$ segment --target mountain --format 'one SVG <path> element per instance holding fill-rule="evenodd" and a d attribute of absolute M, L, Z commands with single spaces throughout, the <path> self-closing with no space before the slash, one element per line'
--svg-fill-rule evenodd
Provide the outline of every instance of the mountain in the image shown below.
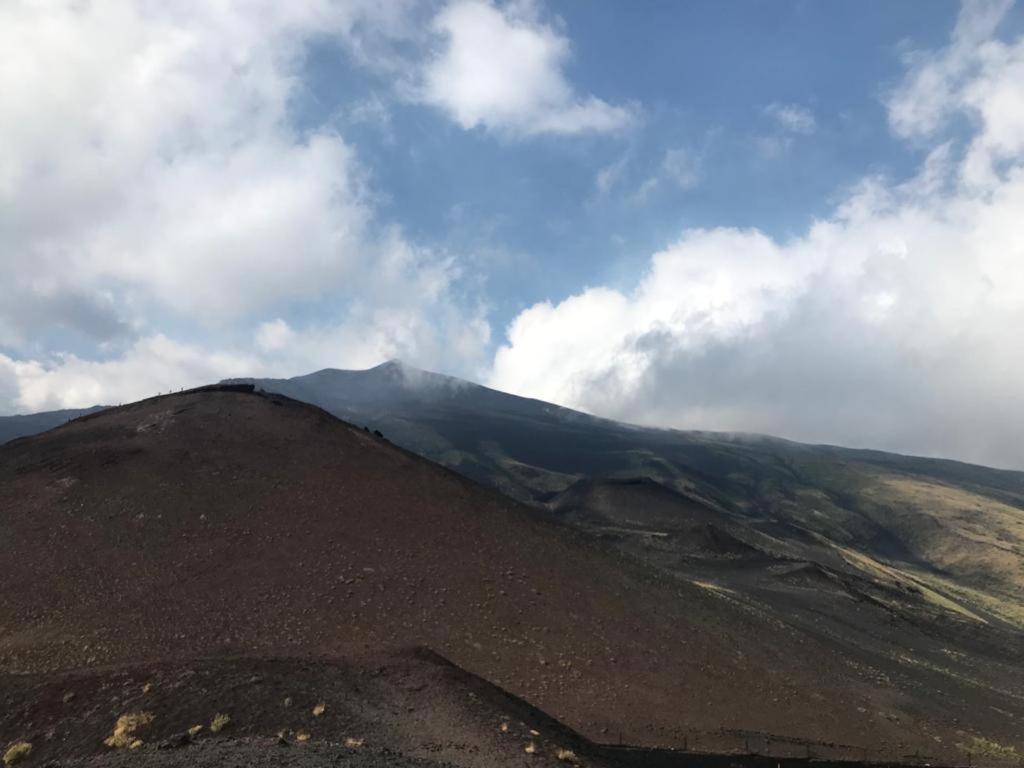
<path fill-rule="evenodd" d="M 925 596 L 928 602 L 994 626 L 1024 627 L 1024 473 L 992 469 L 956 462 L 826 446 L 807 445 L 763 436 L 641 428 L 598 418 L 535 400 L 522 398 L 392 361 L 366 371 L 325 370 L 291 379 L 249 379 L 255 386 L 320 406 L 339 417 L 380 430 L 393 442 L 535 507 L 546 508 L 581 479 L 648 479 L 728 520 L 775 540 L 770 546 L 778 554 L 796 558 L 827 559 L 827 565 L 852 569 L 865 578 L 896 581 Z"/>
<path fill-rule="evenodd" d="M 8 702 L 0 737 L 76 741 L 143 705 L 162 718 L 154 731 L 204 722 L 223 701 L 234 710 L 239 734 L 264 735 L 275 717 L 254 724 L 246 692 L 264 678 L 271 687 L 252 701 L 285 700 L 291 675 L 309 699 L 318 676 L 353 715 L 332 725 L 332 738 L 386 716 L 374 738 L 400 740 L 395 719 L 409 718 L 404 743 L 434 744 L 437 732 L 422 668 L 391 676 L 388 662 L 341 662 L 423 646 L 509 696 L 479 708 L 487 735 L 500 733 L 495 717 L 521 700 L 589 739 L 714 750 L 794 750 L 890 760 L 915 751 L 951 761 L 980 745 L 1019 749 L 1024 665 L 1020 635 L 993 620 L 975 619 L 938 605 L 895 575 L 871 577 L 846 561 L 868 556 L 805 534 L 789 541 L 782 522 L 755 525 L 742 515 L 654 482 L 578 484 L 541 505 L 525 506 L 315 407 L 239 384 L 159 397 L 99 412 L 0 448 L 0 656 L 1 690 L 29 690 Z M 548 422 L 583 429 L 628 430 L 553 408 Z M 796 558 L 782 551 L 799 545 L 831 554 L 828 563 Z M 530 419 L 532 403 L 515 401 L 499 417 Z M 387 697 L 359 682 L 375 676 L 400 688 Z M 240 664 L 207 684 L 213 659 Z M 627 511 L 637 494 L 654 509 L 648 517 Z M 555 731 L 543 748 L 547 756 L 568 732 Z M 281 713 L 281 728 L 309 724 Z M 292 670 L 273 665 L 284 656 L 300 660 Z M 511 753 L 497 752 L 493 764 L 510 764 Z"/>
<path fill-rule="evenodd" d="M 90 408 L 78 409 L 68 409 L 25 415 L 17 415 L 0 417 L 0 444 L 4 443 L 17 438 L 41 433 L 84 415 L 102 410 L 104 406 L 94 406 Z"/>

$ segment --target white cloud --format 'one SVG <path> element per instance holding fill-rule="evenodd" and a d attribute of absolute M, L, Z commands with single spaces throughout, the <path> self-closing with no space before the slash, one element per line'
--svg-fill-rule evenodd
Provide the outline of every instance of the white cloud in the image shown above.
<path fill-rule="evenodd" d="M 357 307 L 372 305 L 381 316 L 398 312 L 407 326 L 430 324 L 430 312 L 479 330 L 476 305 L 463 312 L 455 284 L 460 275 L 451 258 L 410 242 L 399 230 L 379 221 L 367 175 L 345 138 L 327 126 L 298 131 L 288 110 L 299 90 L 308 42 L 331 36 L 372 67 L 386 67 L 385 44 L 411 35 L 407 3 L 327 0 L 281 3 L 264 0 L 185 1 L 167 4 L 128 0 L 15 2 L 0 3 L 0 238 L 0 344 L 6 345 L 7 390 L 20 407 L 55 403 L 85 405 L 195 380 L 200 372 L 216 379 L 241 360 L 267 365 L 279 351 L 253 340 L 262 356 L 236 347 L 240 331 L 301 305 L 315 308 L 328 324 L 367 322 L 367 327 L 348 326 L 366 356 L 392 349 L 379 329 L 389 324 Z M 93 340 L 96 361 L 47 349 L 43 340 L 55 329 L 76 329 Z M 172 341 L 153 329 L 198 327 L 207 340 L 199 347 Z M 151 375 L 133 375 L 159 353 L 167 353 L 166 365 L 151 365 Z M 407 353 L 413 358 L 423 351 L 410 348 L 421 337 L 410 334 Z M 195 361 L 206 349 L 213 363 L 203 368 Z"/>
<path fill-rule="evenodd" d="M 0 405 L 5 411 L 32 412 L 97 404 L 117 404 L 176 389 L 198 386 L 226 377 L 251 375 L 258 370 L 258 360 L 249 356 L 209 350 L 173 341 L 160 334 L 139 339 L 119 357 L 106 361 L 85 360 L 73 355 L 61 355 L 57 365 L 46 365 L 34 360 L 16 360 L 0 354 L 0 397 Z"/>
<path fill-rule="evenodd" d="M 816 130 L 817 124 L 815 116 L 808 108 L 795 104 L 788 104 L 774 103 L 765 108 L 765 114 L 777 122 L 780 127 L 789 132 L 800 134 L 811 134 Z"/>
<path fill-rule="evenodd" d="M 0 201 L 0 243 L 15 281 L 7 289 L 29 294 L 58 293 L 85 286 L 108 285 L 194 313 L 236 315 L 284 300 L 315 297 L 351 270 L 370 219 L 353 155 L 340 137 L 325 132 L 302 139 L 291 130 L 286 109 L 307 35 L 328 31 L 343 34 L 352 20 L 345 6 L 320 1 L 245 9 L 241 3 L 180 3 L 169 6 L 118 2 L 11 4 L 0 9 L 0 45 L 5 51 L 5 66 L 0 71 Z"/>
<path fill-rule="evenodd" d="M 287 348 L 296 341 L 296 334 L 285 320 L 280 317 L 273 320 L 261 323 L 256 332 L 255 340 L 258 348 L 266 352 L 278 352 Z"/>
<path fill-rule="evenodd" d="M 569 41 L 550 26 L 538 20 L 530 3 L 509 4 L 500 9 L 486 0 L 454 0 L 435 17 L 432 28 L 444 39 L 441 50 L 426 64 L 416 98 L 444 111 L 465 130 L 480 127 L 515 136 L 617 131 L 628 125 L 634 119 L 629 109 L 608 104 L 595 96 L 578 94 L 566 78 L 563 67 L 570 54 Z"/>
<path fill-rule="evenodd" d="M 999 182 L 1001 166 L 1015 164 L 1024 150 L 1024 45 L 1024 38 L 1008 44 L 991 37 L 1012 4 L 1009 0 L 977 0 L 964 3 L 949 46 L 937 54 L 911 53 L 906 57 L 912 69 L 907 79 L 890 94 L 888 101 L 890 123 L 896 133 L 904 137 L 921 140 L 930 139 L 947 126 L 952 115 L 964 114 L 973 122 L 974 131 L 961 172 L 963 181 L 975 187 L 991 186 Z"/>
<path fill-rule="evenodd" d="M 949 74 L 947 62 L 967 29 L 991 32 L 990 6 L 970 5 L 961 19 L 951 50 L 915 55 L 915 65 L 891 102 L 893 124 L 906 135 L 938 134 L 945 120 L 966 112 L 975 124 L 966 146 L 939 142 L 915 178 L 901 184 L 869 177 L 850 192 L 832 215 L 793 240 L 779 241 L 756 230 L 691 230 L 652 258 L 647 273 L 631 292 L 592 287 L 559 303 L 539 303 L 520 314 L 509 327 L 507 342 L 497 353 L 489 381 L 494 386 L 619 418 L 660 425 L 773 433 L 813 441 L 826 441 L 944 455 L 1021 468 L 1018 438 L 1024 428 L 1024 359 L 1016 352 L 1018 329 L 1024 327 L 1024 242 L 1019 235 L 1020 212 L 1024 210 L 1024 145 L 1013 131 L 1024 86 L 1019 70 L 1024 38 L 1012 44 L 972 36 L 985 63 L 966 74 Z M 941 71 L 958 80 L 954 88 L 928 75 L 932 88 L 921 88 L 922 73 Z M 949 95 L 936 106 L 935 89 Z"/>

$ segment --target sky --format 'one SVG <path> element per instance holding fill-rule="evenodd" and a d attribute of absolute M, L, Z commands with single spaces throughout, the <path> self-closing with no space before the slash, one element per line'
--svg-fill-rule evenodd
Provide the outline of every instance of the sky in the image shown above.
<path fill-rule="evenodd" d="M 1024 470 L 1024 7 L 1002 0 L 871 0 L 716 0 L 627 2 L 607 0 L 291 0 L 5 0 L 0 12 L 0 415 L 119 402 L 235 376 L 292 376 L 328 367 L 367 368 L 390 358 L 620 420 L 656 426 L 767 433 L 794 439 L 947 457 Z"/>

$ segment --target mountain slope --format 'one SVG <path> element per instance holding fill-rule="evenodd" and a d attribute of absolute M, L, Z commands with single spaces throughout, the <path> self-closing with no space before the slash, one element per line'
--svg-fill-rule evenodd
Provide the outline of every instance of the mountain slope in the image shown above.
<path fill-rule="evenodd" d="M 48 430 L 84 415 L 102 410 L 104 406 L 95 406 L 90 408 L 78 409 L 69 409 L 31 414 L 0 417 L 0 444 L 20 437 L 34 435 Z"/>
<path fill-rule="evenodd" d="M 490 768 L 497 766 L 521 767 L 526 746 L 534 748 L 532 765 L 559 766 L 558 750 L 569 749 L 589 766 L 612 766 L 594 746 L 532 707 L 424 649 L 403 649 L 396 652 L 355 657 L 348 660 L 231 658 L 157 663 L 39 675 L 0 675 L 0 746 L 21 739 L 33 744 L 32 757 L 38 765 L 59 759 L 62 765 L 194 766 L 199 765 L 314 766 L 357 765 L 367 768 Z M 105 744 L 120 713 L 146 713 L 145 721 L 131 735 L 142 743 L 126 758 Z M 211 733 L 209 724 L 218 712 L 231 719 L 220 733 Z"/>
<path fill-rule="evenodd" d="M 841 558 L 873 579 L 880 573 L 920 586 L 942 603 L 961 607 L 990 621 L 1024 627 L 1024 474 L 946 461 L 827 446 L 805 445 L 768 437 L 651 429 L 628 426 L 391 362 L 366 371 L 325 371 L 285 380 L 248 380 L 260 387 L 319 405 L 341 417 L 377 428 L 396 443 L 525 502 L 542 506 L 581 479 L 648 478 L 722 513 L 762 526 L 783 524 L 782 538 L 822 536 Z"/>
<path fill-rule="evenodd" d="M 651 566 L 609 541 L 550 520 L 550 512 L 526 508 L 312 407 L 278 396 L 206 390 L 162 397 L 90 415 L 52 431 L 0 447 L 0 652 L 0 671 L 44 671 L 71 667 L 181 660 L 212 655 L 350 656 L 400 646 L 425 645 L 592 737 L 673 745 L 698 733 L 706 746 L 738 729 L 897 750 L 908 744 L 930 754 L 954 754 L 957 743 L 974 735 L 1012 745 L 1024 710 L 1021 647 L 995 629 L 979 636 L 971 622 L 954 620 L 934 639 L 903 622 L 879 626 L 875 602 L 850 600 L 843 617 L 854 631 L 877 635 L 877 642 L 851 647 L 831 632 L 814 632 L 812 610 L 800 621 L 782 621 L 715 584 Z"/>

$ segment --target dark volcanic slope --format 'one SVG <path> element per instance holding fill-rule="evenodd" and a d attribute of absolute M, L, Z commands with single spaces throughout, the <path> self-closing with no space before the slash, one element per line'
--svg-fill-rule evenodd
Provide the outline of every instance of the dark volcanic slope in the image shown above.
<path fill-rule="evenodd" d="M 28 436 L 40 433 L 66 423 L 83 415 L 102 410 L 105 406 L 95 406 L 91 408 L 61 410 L 32 414 L 0 417 L 0 444 L 24 436 Z"/>
<path fill-rule="evenodd" d="M 215 391 L 167 396 L 109 410 L 0 448 L 0 669 L 26 671 L 226 654 L 347 655 L 415 644 L 428 646 L 591 736 L 672 744 L 694 729 L 743 728 L 869 746 L 906 745 L 941 754 L 972 734 L 1011 744 L 1021 733 L 1020 657 L 994 643 L 986 669 L 1003 683 L 997 686 L 929 663 L 906 663 L 893 654 L 850 657 L 828 639 L 803 634 L 717 589 L 648 568 L 582 532 L 548 522 L 537 513 L 308 406 L 280 397 Z"/>
<path fill-rule="evenodd" d="M 933 592 L 952 610 L 963 608 L 995 623 L 1024 626 L 1024 474 L 947 461 L 798 443 L 761 436 L 640 428 L 610 421 L 391 362 L 366 371 L 327 370 L 286 380 L 252 380 L 258 386 L 318 405 L 343 418 L 381 430 L 398 444 L 526 502 L 541 506 L 580 480 L 648 478 L 724 513 L 746 517 L 755 524 L 786 523 L 785 537 L 814 535 L 850 552 L 842 556 L 871 579 L 883 571 Z"/>
<path fill-rule="evenodd" d="M 593 746 L 551 718 L 422 648 L 343 660 L 229 658 L 153 664 L 42 675 L 0 675 L 0 747 L 19 740 L 31 743 L 34 765 L 59 758 L 73 765 L 188 766 L 203 765 L 308 766 L 351 765 L 363 768 L 492 768 L 522 765 L 529 746 L 532 766 L 559 765 L 558 752 L 567 749 L 593 768 L 608 765 Z M 141 751 L 117 752 L 104 745 L 119 717 L 126 713 L 145 713 L 146 719 L 131 736 L 141 741 Z M 231 718 L 219 735 L 210 732 L 209 724 L 219 712 Z M 193 737 L 187 733 L 196 726 L 202 726 Z"/>

